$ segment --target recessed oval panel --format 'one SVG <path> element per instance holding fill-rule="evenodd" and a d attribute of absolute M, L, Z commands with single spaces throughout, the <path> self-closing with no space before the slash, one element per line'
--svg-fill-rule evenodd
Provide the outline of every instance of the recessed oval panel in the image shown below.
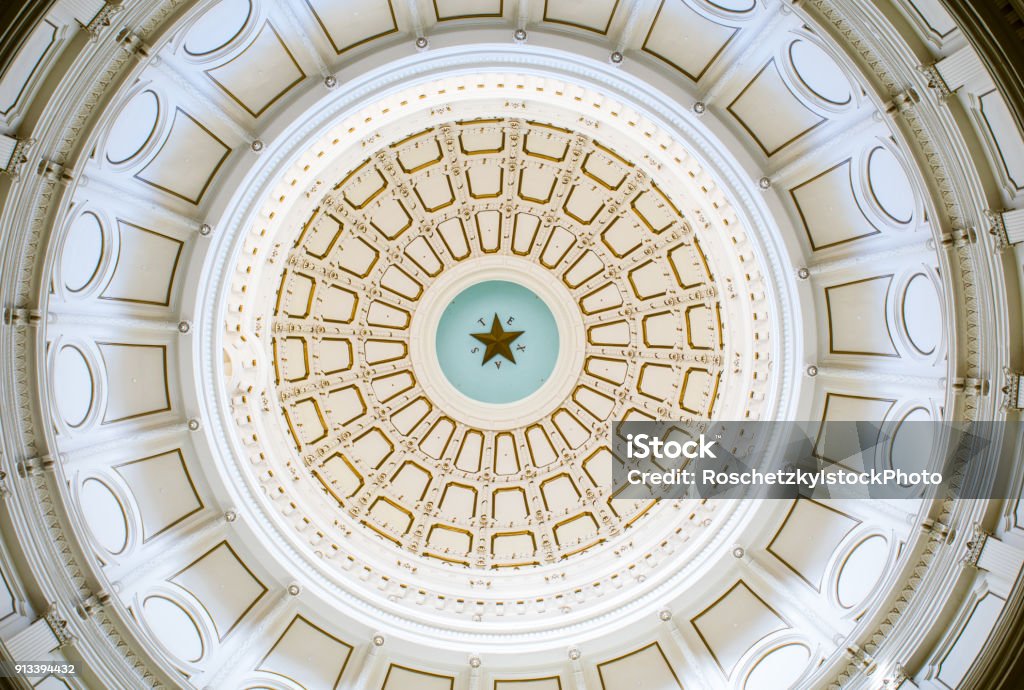
<path fill-rule="evenodd" d="M 198 627 L 193 618 L 179 605 L 166 597 L 152 596 L 145 600 L 143 607 L 145 619 L 154 636 L 171 655 L 182 661 L 194 663 L 202 658 L 204 651 L 203 641 Z"/>
<path fill-rule="evenodd" d="M 850 102 L 852 98 L 850 83 L 843 70 L 830 55 L 810 41 L 800 40 L 792 42 L 789 50 L 791 63 L 798 77 L 807 88 L 824 101 L 836 105 L 844 105 Z"/>
<path fill-rule="evenodd" d="M 810 659 L 810 651 L 808 647 L 799 643 L 791 643 L 777 648 L 766 654 L 757 662 L 748 675 L 744 685 L 744 690 L 788 690 L 800 676 Z"/>
<path fill-rule="evenodd" d="M 80 426 L 86 419 L 94 403 L 94 384 L 92 372 L 81 351 L 72 346 L 64 346 L 57 355 L 54 370 L 53 388 L 59 415 L 70 427 Z"/>
<path fill-rule="evenodd" d="M 728 12 L 740 14 L 749 12 L 756 7 L 756 0 L 704 0 L 711 6 Z"/>
<path fill-rule="evenodd" d="M 942 312 L 938 294 L 933 283 L 925 274 L 920 273 L 911 278 L 904 292 L 902 304 L 902 314 L 905 331 L 913 347 L 926 356 L 933 354 L 941 341 L 942 333 Z"/>
<path fill-rule="evenodd" d="M 146 90 L 133 97 L 123 109 L 115 122 L 106 145 L 106 156 L 108 161 L 115 164 L 125 163 L 138 155 L 152 137 L 156 128 L 160 110 L 159 99 L 153 91 Z"/>
<path fill-rule="evenodd" d="M 113 554 L 120 554 L 127 545 L 128 535 L 128 526 L 127 519 L 120 501 L 109 487 L 99 480 L 91 478 L 83 482 L 80 493 L 81 508 L 91 532 L 101 547 Z"/>
<path fill-rule="evenodd" d="M 886 564 L 889 550 L 886 540 L 880 536 L 872 536 L 858 544 L 847 557 L 840 568 L 837 584 L 837 597 L 843 608 L 852 608 L 862 602 L 873 590 Z"/>
<path fill-rule="evenodd" d="M 221 0 L 206 11 L 193 26 L 189 32 L 184 44 L 185 52 L 193 56 L 201 56 L 217 51 L 232 42 L 242 31 L 251 16 L 252 7 L 249 0 Z"/>
<path fill-rule="evenodd" d="M 934 439 L 934 425 L 930 423 L 933 415 L 925 408 L 919 407 L 910 411 L 900 422 L 893 435 L 890 463 L 892 468 L 909 473 L 921 472 L 929 468 Z"/>
<path fill-rule="evenodd" d="M 901 165 L 892 152 L 881 146 L 872 150 L 868 158 L 868 179 L 871 192 L 878 205 L 884 213 L 897 223 L 906 224 L 912 220 L 914 209 L 914 192 Z"/>
<path fill-rule="evenodd" d="M 68 290 L 74 292 L 81 291 L 91 283 L 99 270 L 104 247 L 103 228 L 97 216 L 89 211 L 77 217 L 70 228 L 64 244 L 61 265 L 63 283 Z"/>

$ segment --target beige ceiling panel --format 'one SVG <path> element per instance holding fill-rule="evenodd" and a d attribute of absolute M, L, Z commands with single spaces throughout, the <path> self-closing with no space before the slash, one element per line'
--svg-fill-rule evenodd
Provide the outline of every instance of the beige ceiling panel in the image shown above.
<path fill-rule="evenodd" d="M 560 677 L 554 676 L 555 677 L 537 678 L 522 678 L 502 680 L 495 680 L 493 690 L 561 690 L 563 688 Z"/>
<path fill-rule="evenodd" d="M 305 446 L 313 444 L 325 437 L 328 431 L 328 426 L 318 402 L 312 398 L 305 398 L 284 409 L 291 433 L 300 449 Z"/>
<path fill-rule="evenodd" d="M 258 665 L 256 670 L 272 673 L 285 678 L 300 687 L 312 689 L 317 688 L 329 689 L 337 688 L 354 648 L 301 616 L 295 616 Z"/>
<path fill-rule="evenodd" d="M 829 351 L 833 354 L 843 354 L 869 356 L 899 357 L 890 330 L 887 306 L 893 276 L 889 274 L 867 278 L 828 287 L 824 289 L 829 335 Z"/>
<path fill-rule="evenodd" d="M 203 503 L 199 496 L 181 449 L 176 449 L 168 452 L 115 465 L 115 469 L 128 486 L 134 498 L 142 521 L 144 542 L 171 528 L 202 509 Z"/>
<path fill-rule="evenodd" d="M 698 350 L 708 350 L 715 349 L 719 344 L 720 332 L 716 314 L 708 305 L 692 305 L 685 310 L 685 316 L 687 343 L 692 348 Z"/>
<path fill-rule="evenodd" d="M 500 248 L 501 244 L 502 221 L 501 214 L 497 211 L 481 211 L 475 215 L 474 222 L 481 250 L 486 253 L 491 253 L 495 252 Z"/>
<path fill-rule="evenodd" d="M 652 183 L 650 190 L 646 190 L 637 195 L 631 202 L 632 212 L 649 231 L 658 235 L 671 227 L 680 219 L 681 215 L 677 208 L 668 200 L 657 186 Z"/>
<path fill-rule="evenodd" d="M 322 259 L 328 255 L 341 237 L 343 225 L 339 219 L 329 213 L 314 213 L 297 242 L 298 245 L 303 246 L 307 254 L 315 258 Z"/>
<path fill-rule="evenodd" d="M 682 690 L 682 686 L 673 668 L 658 643 L 654 642 L 646 646 L 613 659 L 599 663 L 597 667 L 602 690 L 620 690 L 624 688 L 656 688 L 660 690 Z"/>
<path fill-rule="evenodd" d="M 167 346 L 121 343 L 97 343 L 105 366 L 107 402 L 103 415 L 103 424 L 127 420 L 171 410 L 167 363 Z"/>
<path fill-rule="evenodd" d="M 496 489 L 492 495 L 492 516 L 499 525 L 506 522 L 512 523 L 526 519 L 529 514 L 529 506 L 524 488 L 519 487 Z"/>
<path fill-rule="evenodd" d="M 608 419 L 614 410 L 616 401 L 612 396 L 602 393 L 588 386 L 580 386 L 573 393 L 573 400 L 586 412 L 597 421 L 602 421 Z"/>
<path fill-rule="evenodd" d="M 441 494 L 440 507 L 442 514 L 453 519 L 469 519 L 476 516 L 477 491 L 472 487 L 454 482 L 449 482 Z"/>
<path fill-rule="evenodd" d="M 366 212 L 366 216 L 372 226 L 388 240 L 394 240 L 404 233 L 412 224 L 412 217 L 404 204 L 396 198 L 385 198 L 376 204 Z"/>
<path fill-rule="evenodd" d="M 470 252 L 468 237 L 462 220 L 458 218 L 452 218 L 441 222 L 437 226 L 437 231 L 448 253 L 453 259 L 458 260 L 466 258 Z"/>
<path fill-rule="evenodd" d="M 557 460 L 557 454 L 555 450 L 550 437 L 546 431 L 539 425 L 534 425 L 527 429 L 525 435 L 527 446 L 530 452 L 531 460 L 535 467 L 543 467 Z"/>
<path fill-rule="evenodd" d="M 571 546 L 577 544 L 584 544 L 592 540 L 597 536 L 598 528 L 597 521 L 591 513 L 582 513 L 555 525 L 553 529 L 556 541 L 561 546 Z"/>
<path fill-rule="evenodd" d="M 381 402 L 387 402 L 407 391 L 413 388 L 416 382 L 415 378 L 410 370 L 402 370 L 400 371 L 387 374 L 375 378 L 371 380 L 371 385 L 375 398 Z"/>
<path fill-rule="evenodd" d="M 618 0 L 544 0 L 544 21 L 560 24 L 604 34 L 608 31 L 619 3 Z"/>
<path fill-rule="evenodd" d="M 621 385 L 625 380 L 629 370 L 629 366 L 624 359 L 616 359 L 612 358 L 591 356 L 586 359 L 585 364 L 585 372 L 600 380 L 613 385 Z"/>
<path fill-rule="evenodd" d="M 425 435 L 419 446 L 428 456 L 437 459 L 442 458 L 448 448 L 455 431 L 456 427 L 455 423 L 448 417 L 442 417 L 436 421 L 432 427 Z"/>
<path fill-rule="evenodd" d="M 512 248 L 513 252 L 519 255 L 528 255 L 532 250 L 534 241 L 536 240 L 540 223 L 540 217 L 530 213 L 521 212 L 516 214 L 514 222 L 513 231 Z"/>
<path fill-rule="evenodd" d="M 440 142 L 435 137 L 425 138 L 400 148 L 397 153 L 398 161 L 404 173 L 411 173 L 428 168 L 443 160 L 443 153 Z"/>
<path fill-rule="evenodd" d="M 692 289 L 710 281 L 710 273 L 704 256 L 698 244 L 689 244 L 683 243 L 669 250 L 668 260 L 677 284 L 684 289 Z"/>
<path fill-rule="evenodd" d="M 607 227 L 601 234 L 602 241 L 617 258 L 624 258 L 641 246 L 646 232 L 641 224 L 628 218 L 616 217 L 610 221 Z"/>
<path fill-rule="evenodd" d="M 327 481 L 337 498 L 351 498 L 365 483 L 364 478 L 344 455 L 335 453 L 325 461 L 318 472 L 321 477 Z"/>
<path fill-rule="evenodd" d="M 576 184 L 570 191 L 563 208 L 566 214 L 583 225 L 591 225 L 605 207 L 605 195 L 598 188 L 591 185 Z"/>
<path fill-rule="evenodd" d="M 348 234 L 343 234 L 337 245 L 336 259 L 338 267 L 342 270 L 356 277 L 366 277 L 377 263 L 380 253 L 375 249 L 364 239 Z"/>
<path fill-rule="evenodd" d="M 390 487 L 396 496 L 404 502 L 416 502 L 422 500 L 425 496 L 432 478 L 431 473 L 416 463 L 406 461 L 391 478 Z"/>
<path fill-rule="evenodd" d="M 664 272 L 662 264 L 652 261 L 648 261 L 629 272 L 628 279 L 631 287 L 636 297 L 641 300 L 647 300 L 665 295 L 668 289 L 668 279 Z"/>
<path fill-rule="evenodd" d="M 543 481 L 540 485 L 543 501 L 546 509 L 555 513 L 566 513 L 572 510 L 578 510 L 580 503 L 581 493 L 569 475 L 563 473 Z"/>
<path fill-rule="evenodd" d="M 354 319 L 358 303 L 358 297 L 354 292 L 341 286 L 332 284 L 323 289 L 318 290 L 318 313 L 324 321 L 335 323 L 349 323 Z"/>
<path fill-rule="evenodd" d="M 433 246 L 430 241 L 423 237 L 417 237 L 406 245 L 404 252 L 415 265 L 417 268 L 431 277 L 438 275 L 442 271 L 443 265 L 437 251 Z"/>
<path fill-rule="evenodd" d="M 522 531 L 511 533 L 495 533 L 492 539 L 491 551 L 493 556 L 499 558 L 510 559 L 514 558 L 525 559 L 532 558 L 536 550 L 536 539 L 532 532 Z"/>
<path fill-rule="evenodd" d="M 455 463 L 458 468 L 465 471 L 476 472 L 480 470 L 482 462 L 483 437 L 482 433 L 476 430 L 469 430 L 464 434 L 460 444 Z"/>
<path fill-rule="evenodd" d="M 520 171 L 518 194 L 524 200 L 540 204 L 546 204 L 551 200 L 558 180 L 556 171 L 547 167 L 528 165 Z"/>
<path fill-rule="evenodd" d="M 396 664 L 391 664 L 386 674 L 381 690 L 454 690 L 454 678 L 400 666 Z"/>
<path fill-rule="evenodd" d="M 411 319 L 411 315 L 408 311 L 380 301 L 376 301 L 371 304 L 367 313 L 366 322 L 369 326 L 376 326 L 391 329 L 403 330 L 408 328 Z"/>
<path fill-rule="evenodd" d="M 557 226 L 549 235 L 540 256 L 540 261 L 545 267 L 552 268 L 558 266 L 572 248 L 576 240 L 576 236 L 564 227 Z"/>
<path fill-rule="evenodd" d="M 597 253 L 592 250 L 587 250 L 576 259 L 565 272 L 563 279 L 567 286 L 574 289 L 579 287 L 601 273 L 605 268 L 605 264 Z"/>
<path fill-rule="evenodd" d="M 741 579 L 715 602 L 692 619 L 692 624 L 723 673 L 730 675 L 739 659 L 754 645 L 769 634 L 789 627 L 785 620 Z"/>
<path fill-rule="evenodd" d="M 462 129 L 459 135 L 460 147 L 463 154 L 474 155 L 501 152 L 504 148 L 506 140 L 504 132 L 501 127 L 494 124 L 466 127 Z"/>
<path fill-rule="evenodd" d="M 671 400 L 675 397 L 677 378 L 671 366 L 658 364 L 646 363 L 641 365 L 637 385 L 638 392 L 647 397 L 657 401 Z"/>
<path fill-rule="evenodd" d="M 643 316 L 641 320 L 641 328 L 645 345 L 652 348 L 673 348 L 682 340 L 682 321 L 678 314 L 670 311 L 662 311 Z"/>
<path fill-rule="evenodd" d="M 503 12 L 504 0 L 432 0 L 436 19 L 442 21 L 471 18 L 500 17 Z"/>
<path fill-rule="evenodd" d="M 100 295 L 101 299 L 160 306 L 169 306 L 184 242 L 151 230 L 123 221 L 118 221 L 119 242 L 114 273 Z"/>
<path fill-rule="evenodd" d="M 449 177 L 444 174 L 424 174 L 419 176 L 414 186 L 415 194 L 426 211 L 431 213 L 452 205 L 455 201 L 455 194 Z"/>
<path fill-rule="evenodd" d="M 430 526 L 427 536 L 427 547 L 431 550 L 449 556 L 464 557 L 468 556 L 472 548 L 473 540 L 472 534 L 467 530 L 439 524 Z"/>
<path fill-rule="evenodd" d="M 328 375 L 349 370 L 352 366 L 353 360 L 353 351 L 351 341 L 347 339 L 337 338 L 324 338 L 315 344 L 314 349 L 316 353 L 316 362 L 320 369 L 319 373 Z M 375 346 L 375 342 L 366 342 L 368 361 L 370 350 Z"/>
<path fill-rule="evenodd" d="M 521 464 L 515 437 L 510 433 L 500 433 L 495 436 L 494 443 L 494 451 L 493 466 L 495 474 L 500 475 L 509 475 L 517 473 L 521 468 Z"/>
<path fill-rule="evenodd" d="M 426 417 L 432 409 L 432 405 L 423 397 L 419 397 L 408 404 L 399 410 L 391 416 L 392 423 L 399 432 L 407 435 L 413 431 Z"/>
<path fill-rule="evenodd" d="M 390 0 L 346 0 L 345 4 L 331 0 L 306 0 L 307 6 L 326 35 L 336 53 L 340 54 L 373 39 L 398 31 L 393 7 Z"/>
<path fill-rule="evenodd" d="M 588 339 L 592 345 L 615 346 L 625 346 L 629 344 L 630 340 L 630 331 L 629 324 L 621 320 L 591 326 L 588 330 Z"/>
<path fill-rule="evenodd" d="M 825 570 L 832 556 L 848 533 L 856 527 L 860 521 L 824 503 L 800 497 L 793 504 L 782 525 L 767 548 L 776 558 L 813 588 L 820 591 Z"/>
<path fill-rule="evenodd" d="M 693 81 L 698 81 L 738 31 L 736 28 L 712 21 L 697 13 L 683 0 L 663 0 L 643 45 L 643 50 L 663 60 Z"/>
<path fill-rule="evenodd" d="M 400 297 L 410 300 L 417 300 L 423 291 L 423 285 L 400 267 L 392 265 L 386 269 L 380 280 L 381 287 Z"/>
<path fill-rule="evenodd" d="M 834 421 L 884 421 L 896 401 L 894 399 L 857 395 L 850 395 L 828 392 L 825 398 L 822 421 L 816 441 L 814 453 L 819 457 L 846 464 L 858 461 L 862 440 L 857 429 L 852 425 L 828 425 Z"/>
<path fill-rule="evenodd" d="M 561 409 L 552 416 L 552 421 L 561 437 L 570 448 L 577 448 L 584 444 L 590 437 L 590 432 L 586 426 L 579 421 L 575 416 L 563 409 Z"/>
<path fill-rule="evenodd" d="M 249 46 L 225 64 L 205 72 L 211 80 L 252 117 L 258 117 L 304 79 L 305 75 L 289 48 L 282 40 L 275 28 L 268 22 Z"/>
<path fill-rule="evenodd" d="M 375 469 L 380 467 L 394 451 L 394 446 L 388 438 L 379 428 L 373 427 L 356 438 L 353 442 L 353 453 L 359 455 L 367 465 Z"/>
<path fill-rule="evenodd" d="M 793 92 L 783 79 L 775 60 L 769 61 L 745 87 L 727 108 L 766 156 L 772 156 L 811 130 L 824 123 L 825 119 L 809 109 Z M 774 117 L 765 117 L 764 113 L 772 113 Z"/>
<path fill-rule="evenodd" d="M 622 298 L 618 287 L 613 283 L 609 282 L 584 296 L 580 301 L 580 305 L 584 313 L 588 315 L 602 312 L 619 307 L 623 304 Z"/>
<path fill-rule="evenodd" d="M 225 540 L 168 579 L 191 593 L 201 604 L 210 616 L 220 639 L 224 639 L 267 592 L 266 588 Z"/>
<path fill-rule="evenodd" d="M 176 108 L 170 131 L 154 157 L 135 176 L 140 181 L 173 196 L 195 205 L 199 204 L 215 175 L 231 152 L 231 148 L 205 126 L 182 109 Z"/>
<path fill-rule="evenodd" d="M 853 189 L 851 159 L 846 160 L 790 189 L 790 195 L 796 207 L 812 249 L 819 250 L 840 245 L 859 239 L 879 234 L 879 230 L 869 222 L 862 209 Z"/>
<path fill-rule="evenodd" d="M 414 520 L 412 513 L 397 503 L 386 497 L 378 496 L 373 502 L 367 512 L 370 520 L 387 533 L 395 537 L 399 537 L 409 532 Z"/>

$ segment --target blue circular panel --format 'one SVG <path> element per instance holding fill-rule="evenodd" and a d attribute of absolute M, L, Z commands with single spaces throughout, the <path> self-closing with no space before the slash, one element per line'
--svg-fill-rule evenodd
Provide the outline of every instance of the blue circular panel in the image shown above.
<path fill-rule="evenodd" d="M 539 389 L 551 375 L 558 355 L 559 337 L 556 322 L 546 303 L 532 291 L 518 284 L 506 281 L 485 281 L 467 288 L 457 295 L 445 309 L 439 321 L 436 334 L 436 348 L 441 369 L 447 379 L 456 389 L 473 400 L 495 404 L 509 403 L 525 398 Z"/>

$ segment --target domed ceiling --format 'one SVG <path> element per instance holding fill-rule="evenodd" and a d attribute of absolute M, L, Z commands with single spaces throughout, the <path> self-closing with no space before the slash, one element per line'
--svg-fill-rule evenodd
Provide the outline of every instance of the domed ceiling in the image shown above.
<path fill-rule="evenodd" d="M 994 500 L 749 500 L 616 498 L 610 486 L 618 422 L 665 419 L 700 432 L 716 421 L 965 421 L 1019 418 L 1021 197 L 1024 149 L 1009 106 L 956 25 L 937 2 L 634 0 L 563 0 L 127 1 L 119 5 L 60 1 L 49 10 L 0 81 L 3 220 L 2 445 L 4 511 L 0 638 L 9 657 L 76 661 L 78 678 L 47 677 L 37 687 L 353 688 L 379 690 L 603 690 L 970 687 L 990 653 L 985 640 L 1016 614 L 1015 583 L 1024 558 L 1019 475 Z M 883 451 L 892 467 L 916 463 L 893 444 Z M 844 448 L 818 438 L 814 453 L 835 458 Z"/>

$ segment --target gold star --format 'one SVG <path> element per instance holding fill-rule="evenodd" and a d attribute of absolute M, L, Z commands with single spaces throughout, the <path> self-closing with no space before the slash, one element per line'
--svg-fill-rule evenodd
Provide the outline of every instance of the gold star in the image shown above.
<path fill-rule="evenodd" d="M 509 361 L 515 363 L 514 355 L 509 345 L 525 332 L 523 331 L 504 331 L 498 316 L 495 312 L 490 332 L 484 333 L 472 333 L 471 336 L 487 346 L 481 365 L 485 364 L 495 356 L 500 355 Z"/>

